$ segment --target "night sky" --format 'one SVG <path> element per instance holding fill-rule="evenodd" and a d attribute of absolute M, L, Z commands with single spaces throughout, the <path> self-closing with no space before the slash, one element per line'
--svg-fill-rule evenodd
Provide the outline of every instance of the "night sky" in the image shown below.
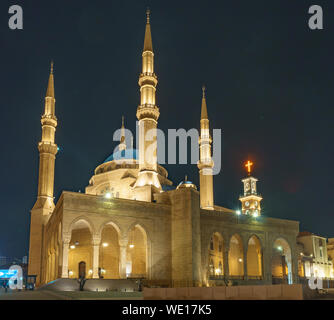
<path fill-rule="evenodd" d="M 37 145 L 41 138 L 40 117 L 43 111 L 50 61 L 54 59 L 57 126 L 56 141 L 61 149 L 56 158 L 55 195 L 57 201 L 63 190 L 83 192 L 95 168 L 114 150 L 113 133 L 120 126 L 123 113 L 126 127 L 134 131 L 139 97 L 138 77 L 141 70 L 141 61 L 147 5 L 151 10 L 151 20 L 156 73 L 158 77 L 157 103 L 161 112 L 158 127 L 166 132 L 168 128 L 199 128 L 202 84 L 207 86 L 207 102 L 211 128 L 222 128 L 222 172 L 214 177 L 215 203 L 234 209 L 241 207 L 238 198 L 242 191 L 241 179 L 246 175 L 244 162 L 249 159 L 255 163 L 254 174 L 259 180 L 257 189 L 263 196 L 263 215 L 300 221 L 300 231 L 309 231 L 327 237 L 334 237 L 333 187 L 334 155 L 333 151 L 334 25 L 334 1 L 259 1 L 146 1 L 59 1 L 1 1 L 0 5 L 0 48 L 1 158 L 0 255 L 23 257 L 28 251 L 30 210 L 33 206 L 37 195 L 38 152 Z M 198 185 L 198 168 L 194 165 L 165 165 L 175 185 L 182 180 L 185 174 Z M 311 31 L 308 27 L 308 7 L 313 4 L 322 5 L 324 12 L 324 30 Z M 22 4 L 24 15 L 24 29 L 13 31 L 8 28 L 8 7 L 14 4 Z"/>

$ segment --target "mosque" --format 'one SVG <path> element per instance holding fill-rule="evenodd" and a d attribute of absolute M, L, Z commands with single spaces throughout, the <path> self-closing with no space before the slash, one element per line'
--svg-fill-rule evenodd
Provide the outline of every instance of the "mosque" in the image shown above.
<path fill-rule="evenodd" d="M 304 248 L 297 240 L 299 233 L 299 222 L 261 216 L 261 196 L 257 191 L 257 179 L 251 175 L 252 162 L 247 162 L 248 174 L 243 180 L 243 193 L 240 199 L 242 208 L 240 212 L 217 205 L 213 196 L 213 167 L 209 121 L 204 89 L 201 105 L 199 148 L 200 152 L 198 166 L 200 179 L 199 191 L 196 185 L 186 179 L 175 186 L 168 178 L 168 171 L 157 162 L 157 151 L 156 132 L 160 111 L 156 104 L 157 76 L 154 71 L 154 55 L 152 43 L 150 17 L 148 11 L 142 57 L 142 70 L 139 76 L 140 102 L 136 112 L 139 129 L 138 150 L 126 144 L 123 123 L 121 139 L 118 149 L 96 168 L 86 188 L 85 193 L 64 191 L 54 204 L 54 176 L 55 160 L 58 149 L 55 139 L 57 123 L 55 104 L 54 77 L 52 64 L 45 100 L 45 110 L 41 118 L 42 138 L 38 145 L 39 154 L 38 195 L 31 212 L 29 259 L 29 274 L 37 276 L 38 287 L 59 278 L 72 279 L 84 276 L 88 279 L 143 279 L 148 285 L 181 286 L 208 286 L 225 285 L 229 283 L 246 284 L 297 283 L 300 275 L 305 271 L 303 262 L 307 257 Z M 332 271 L 332 265 L 326 256 L 327 269 Z M 149 131 L 153 133 L 153 139 L 145 139 Z"/>

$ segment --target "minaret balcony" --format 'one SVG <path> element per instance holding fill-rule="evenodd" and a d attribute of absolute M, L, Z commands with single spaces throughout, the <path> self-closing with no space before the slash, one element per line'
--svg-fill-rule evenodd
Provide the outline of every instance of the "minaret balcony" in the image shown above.
<path fill-rule="evenodd" d="M 139 77 L 139 78 L 138 82 L 139 86 L 148 85 L 154 85 L 152 86 L 156 87 L 158 82 L 157 77 L 154 73 L 141 73 Z"/>
<path fill-rule="evenodd" d="M 138 106 L 136 115 L 139 121 L 140 120 L 146 118 L 153 118 L 156 122 L 158 119 L 160 114 L 159 109 L 157 106 L 150 104 L 146 104 Z"/>
<path fill-rule="evenodd" d="M 213 168 L 214 164 L 214 161 L 211 159 L 205 159 L 203 160 L 199 160 L 197 163 L 197 165 L 200 171 L 201 170 L 207 168 Z"/>
<path fill-rule="evenodd" d="M 51 115 L 45 114 L 43 116 L 42 114 L 41 120 L 41 124 L 43 125 L 47 125 L 55 127 L 57 126 L 57 119 L 55 115 Z"/>
<path fill-rule="evenodd" d="M 55 144 L 51 142 L 47 141 L 41 141 L 43 142 L 39 142 L 38 147 L 39 152 L 42 153 L 49 153 L 55 155 L 57 154 L 58 150 L 58 146 Z"/>
<path fill-rule="evenodd" d="M 203 145 L 207 144 L 211 144 L 212 143 L 212 139 L 210 135 L 209 136 L 205 135 L 207 136 L 200 136 L 198 142 L 200 146 Z"/>

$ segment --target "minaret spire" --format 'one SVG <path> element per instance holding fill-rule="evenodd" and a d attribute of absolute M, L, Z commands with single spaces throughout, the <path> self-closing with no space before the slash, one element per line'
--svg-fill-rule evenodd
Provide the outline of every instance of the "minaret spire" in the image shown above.
<path fill-rule="evenodd" d="M 150 10 L 151 9 L 147 8 L 146 15 L 147 15 L 147 19 L 145 32 L 144 45 L 143 52 L 147 51 L 151 51 L 153 54 L 152 38 L 151 34 L 150 19 Z"/>
<path fill-rule="evenodd" d="M 144 45 L 142 56 L 142 73 L 140 74 L 138 83 L 140 87 L 140 104 L 137 109 L 137 116 L 139 128 L 139 174 L 135 184 L 135 188 L 138 192 L 135 199 L 146 201 L 152 201 L 153 197 L 153 192 L 160 192 L 161 186 L 158 176 L 157 167 L 157 149 L 156 132 L 158 119 L 160 114 L 159 109 L 156 105 L 156 95 L 157 77 L 154 72 L 154 57 L 151 32 L 150 19 L 150 12 L 148 8 L 146 12 L 146 21 Z"/>
<path fill-rule="evenodd" d="M 205 93 L 206 88 L 203 84 L 202 89 L 202 98 L 201 115 L 201 119 L 208 119 L 207 107 Z"/>
<path fill-rule="evenodd" d="M 54 85 L 53 67 L 54 64 L 53 61 L 51 61 L 50 70 L 50 72 L 48 84 L 46 95 L 46 97 L 48 97 L 55 98 Z"/>
<path fill-rule="evenodd" d="M 42 138 L 38 145 L 39 155 L 38 193 L 36 202 L 31 211 L 29 261 L 29 269 L 27 273 L 37 275 L 36 285 L 38 285 L 41 281 L 42 251 L 43 236 L 42 231 L 54 209 L 54 185 L 55 159 L 58 149 L 57 145 L 55 143 L 55 135 L 57 124 L 57 119 L 55 113 L 54 77 L 53 74 L 53 62 L 51 62 L 50 75 L 49 74 L 48 86 L 45 98 L 45 103 L 44 112 L 41 118 L 42 132 Z"/>
<path fill-rule="evenodd" d="M 121 151 L 126 149 L 125 133 L 124 122 L 124 116 L 122 116 L 122 121 L 121 132 L 121 136 L 120 140 L 119 149 Z"/>
<path fill-rule="evenodd" d="M 214 164 L 211 155 L 211 146 L 212 140 L 210 136 L 209 127 L 209 121 L 208 117 L 206 100 L 205 91 L 205 85 L 202 88 L 202 102 L 201 109 L 200 132 L 200 137 L 199 141 L 200 149 L 200 159 L 198 163 L 199 172 L 200 176 L 200 204 L 201 208 L 210 210 L 214 209 L 213 191 L 213 171 L 212 169 Z"/>

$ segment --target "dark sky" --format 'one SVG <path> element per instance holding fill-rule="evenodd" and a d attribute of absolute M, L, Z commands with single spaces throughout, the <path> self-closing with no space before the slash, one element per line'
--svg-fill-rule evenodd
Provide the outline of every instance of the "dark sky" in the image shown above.
<path fill-rule="evenodd" d="M 141 54 L 143 43 L 146 6 L 150 7 L 156 73 L 158 77 L 157 103 L 161 112 L 158 126 L 165 131 L 169 128 L 199 128 L 202 83 L 207 85 L 207 101 L 211 127 L 223 129 L 222 172 L 214 178 L 215 203 L 235 209 L 239 206 L 238 197 L 242 190 L 241 178 L 245 177 L 244 160 L 251 159 L 255 164 L 254 175 L 259 178 L 258 188 L 263 197 L 263 215 L 301 221 L 300 230 L 306 230 L 328 237 L 334 237 L 333 186 L 334 159 L 333 155 L 334 21 L 334 1 L 259 1 L 151 1 L 63 1 L 0 1 L 0 88 L 1 118 L 0 135 L 2 150 L 0 160 L 2 175 L 0 187 L 1 205 L 0 255 L 19 256 L 27 255 L 30 212 L 37 195 L 38 152 L 37 144 L 41 137 L 40 117 L 43 110 L 50 60 L 55 60 L 56 113 L 59 121 L 55 141 L 62 148 L 56 159 L 55 194 L 57 200 L 62 190 L 83 191 L 96 167 L 112 152 L 116 144 L 112 140 L 114 130 L 120 126 L 121 116 L 125 115 L 126 126 L 134 131 L 139 97 L 138 78 L 141 68 Z M 176 185 L 186 174 L 198 185 L 198 171 L 195 165 L 167 165 L 170 177 Z M 324 11 L 324 31 L 311 31 L 308 27 L 308 7 L 313 4 L 321 4 Z M 21 3 L 24 13 L 24 30 L 11 31 L 8 27 L 8 6 Z"/>

